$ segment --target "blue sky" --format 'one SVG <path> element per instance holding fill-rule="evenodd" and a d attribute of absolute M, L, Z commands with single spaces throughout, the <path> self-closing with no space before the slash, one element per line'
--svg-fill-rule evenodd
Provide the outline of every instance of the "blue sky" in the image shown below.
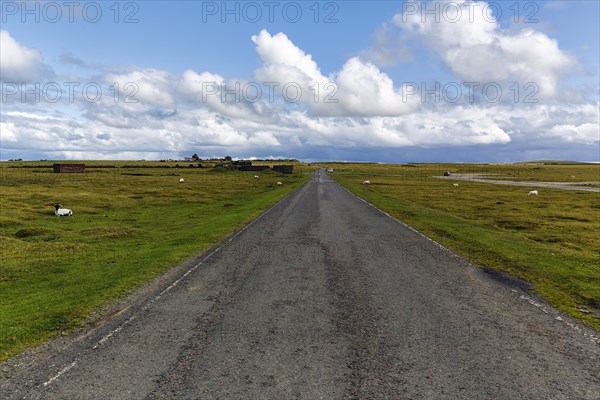
<path fill-rule="evenodd" d="M 154 159 L 198 154 L 204 157 L 230 155 L 237 157 L 296 157 L 308 160 L 327 159 L 388 162 L 427 161 L 453 162 L 482 161 L 504 162 L 543 158 L 600 161 L 599 95 L 599 1 L 504 2 L 458 1 L 410 3 L 397 1 L 215 2 L 190 1 L 94 2 L 2 1 L 0 9 L 2 109 L 0 113 L 0 159 L 18 158 L 31 159 Z M 102 90 L 99 97 L 80 92 L 85 86 Z M 67 97 L 73 86 L 73 100 Z M 55 102 L 57 89 L 62 96 Z"/>

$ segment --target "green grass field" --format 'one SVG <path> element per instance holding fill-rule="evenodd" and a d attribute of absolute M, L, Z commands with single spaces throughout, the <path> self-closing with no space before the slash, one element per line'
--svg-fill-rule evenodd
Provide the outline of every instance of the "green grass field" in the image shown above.
<path fill-rule="evenodd" d="M 334 168 L 335 172 L 332 176 L 351 191 L 469 259 L 478 266 L 496 269 L 511 273 L 532 283 L 535 291 L 556 307 L 600 331 L 600 193 L 538 188 L 540 196 L 528 196 L 529 187 L 510 186 L 436 179 L 431 176 L 442 175 L 445 170 L 455 173 L 481 173 L 497 176 L 510 176 L 513 180 L 538 181 L 600 181 L 600 165 L 472 165 L 466 164 L 428 165 L 321 164 Z M 371 180 L 371 186 L 362 186 L 363 180 Z M 459 188 L 453 188 L 452 183 L 459 183 Z"/>
<path fill-rule="evenodd" d="M 50 162 L 2 162 L 0 169 L 0 362 L 31 346 L 37 345 L 54 336 L 67 333 L 80 326 L 91 313 L 130 293 L 178 263 L 216 244 L 233 233 L 308 179 L 308 168 L 297 167 L 294 175 L 282 175 L 272 172 L 237 172 L 216 168 L 174 168 L 175 163 L 139 162 L 86 162 L 86 174 L 53 174 Z M 74 216 L 60 218 L 53 215 L 55 202 L 73 210 Z M 277 180 L 285 184 L 280 187 L 276 186 Z M 179 184 L 179 178 L 185 178 L 185 183 Z M 262 179 L 252 179 L 256 173 Z"/>

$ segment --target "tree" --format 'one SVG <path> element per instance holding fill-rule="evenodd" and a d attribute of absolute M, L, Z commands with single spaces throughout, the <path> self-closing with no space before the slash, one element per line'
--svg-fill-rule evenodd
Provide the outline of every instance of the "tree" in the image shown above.
<path fill-rule="evenodd" d="M 224 161 L 229 162 L 233 161 L 232 160 L 232 157 L 230 156 L 225 156 L 224 159 Z"/>
<path fill-rule="evenodd" d="M 191 158 L 192 158 L 192 160 L 196 161 L 200 161 L 200 157 L 195 153 L 194 153 Z"/>

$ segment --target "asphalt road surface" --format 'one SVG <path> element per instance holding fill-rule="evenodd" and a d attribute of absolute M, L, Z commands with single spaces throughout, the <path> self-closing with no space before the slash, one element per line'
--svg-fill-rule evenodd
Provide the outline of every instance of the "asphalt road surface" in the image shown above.
<path fill-rule="evenodd" d="M 59 341 L 29 357 L 3 367 L 0 388 L 1 399 L 487 399 L 598 399 L 600 395 L 600 335 L 569 319 L 529 293 L 524 284 L 477 268 L 357 198 L 322 173 L 268 211 L 223 246 L 154 284 L 121 312 L 80 335 Z"/>

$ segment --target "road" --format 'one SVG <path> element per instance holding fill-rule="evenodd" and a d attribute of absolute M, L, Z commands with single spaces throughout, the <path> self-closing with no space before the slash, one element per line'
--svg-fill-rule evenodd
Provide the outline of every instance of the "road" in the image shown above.
<path fill-rule="evenodd" d="M 567 182 L 549 182 L 527 181 L 518 181 L 495 179 L 486 179 L 485 177 L 490 175 L 478 174 L 455 173 L 450 176 L 435 176 L 436 179 L 457 180 L 472 182 L 517 186 L 535 187 L 555 189 L 585 191 L 600 192 L 599 181 Z"/>
<path fill-rule="evenodd" d="M 454 399 L 598 399 L 600 388 L 600 336 L 563 315 L 529 293 L 523 283 L 478 268 L 354 196 L 324 174 L 317 174 L 309 183 L 292 193 L 221 247 L 178 270 L 149 288 L 120 312 L 86 332 L 54 344 L 19 363 L 3 367 L 0 394 L 1 399 Z"/>

